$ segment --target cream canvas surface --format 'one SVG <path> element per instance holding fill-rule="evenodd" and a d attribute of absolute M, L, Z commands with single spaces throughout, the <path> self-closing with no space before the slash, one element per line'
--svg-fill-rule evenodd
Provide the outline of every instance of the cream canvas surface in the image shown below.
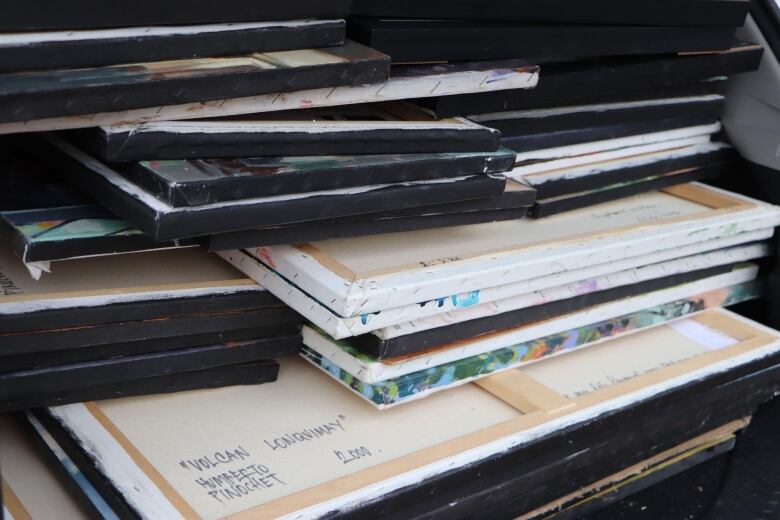
<path fill-rule="evenodd" d="M 501 222 L 346 239 L 331 240 L 293 246 L 268 246 L 246 251 L 341 317 L 361 316 L 391 308 L 422 303 L 449 295 L 504 285 L 685 246 L 771 227 L 780 222 L 780 208 L 698 184 L 692 184 L 634 196 L 570 212 L 545 219 Z M 275 295 L 284 300 L 284 293 L 278 290 Z"/>
<path fill-rule="evenodd" d="M 365 501 L 437 474 L 526 443 L 563 427 L 591 419 L 610 410 L 622 408 L 665 391 L 777 352 L 780 347 L 778 333 L 718 308 L 682 321 L 689 323 L 663 326 L 514 371 L 510 371 L 384 412 L 374 409 L 302 360 L 284 360 L 278 384 L 71 405 L 49 409 L 90 451 L 109 480 L 132 504 L 150 518 L 310 518 Z M 535 386 L 539 408 L 527 408 L 526 386 Z M 547 395 L 552 407 L 538 400 L 540 394 Z M 242 475 L 244 488 L 235 487 Z"/>

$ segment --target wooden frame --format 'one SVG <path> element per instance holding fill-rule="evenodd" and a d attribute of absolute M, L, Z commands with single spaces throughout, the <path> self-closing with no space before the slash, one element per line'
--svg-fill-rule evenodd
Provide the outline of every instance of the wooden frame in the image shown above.
<path fill-rule="evenodd" d="M 525 370 L 511 371 L 483 380 L 479 386 L 495 398 L 507 403 L 517 411 L 517 416 L 484 428 L 343 476 L 225 517 L 228 518 L 275 518 L 294 514 L 294 518 L 307 518 L 372 500 L 392 491 L 457 467 L 470 464 L 505 450 L 529 443 L 558 429 L 593 419 L 604 413 L 640 402 L 661 393 L 729 370 L 780 351 L 780 334 L 722 309 L 706 311 L 689 319 L 715 333 L 727 336 L 731 344 L 710 350 L 700 343 L 701 351 L 679 361 L 642 369 L 644 373 L 575 398 L 567 397 L 536 380 L 529 380 Z M 118 446 L 149 480 L 182 518 L 196 518 L 197 514 L 145 456 L 116 426 L 101 409 L 100 402 L 52 409 L 52 413 L 80 439 L 85 435 L 104 449 L 110 444 Z M 105 470 L 107 478 L 114 480 L 121 475 L 109 465 Z M 621 341 L 602 343 L 604 349 L 619 348 Z M 79 428 L 85 417 L 97 427 Z M 127 462 L 116 462 L 126 472 Z"/>

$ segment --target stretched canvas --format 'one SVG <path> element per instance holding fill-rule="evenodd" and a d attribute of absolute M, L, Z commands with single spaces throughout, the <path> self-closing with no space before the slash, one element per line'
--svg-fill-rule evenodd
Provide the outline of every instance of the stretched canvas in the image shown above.
<path fill-rule="evenodd" d="M 152 250 L 191 245 L 196 245 L 185 241 L 155 242 L 147 237 L 133 225 L 113 214 L 88 196 L 77 190 L 52 170 L 46 168 L 21 154 L 14 153 L 8 143 L 0 145 L 3 162 L 2 176 L 4 188 L 0 194 L 0 235 L 25 263 L 43 263 L 51 261 L 105 254 Z"/>
<path fill-rule="evenodd" d="M 696 167 L 683 168 L 644 178 L 611 184 L 589 190 L 538 200 L 529 214 L 535 218 L 542 218 L 581 208 L 651 191 L 672 187 L 688 183 L 713 179 L 732 172 L 738 163 L 734 161 L 728 161 Z"/>
<path fill-rule="evenodd" d="M 733 264 L 759 259 L 771 255 L 771 246 L 767 243 L 749 243 L 749 244 L 711 251 L 623 270 L 616 270 L 602 276 L 580 279 L 574 282 L 541 289 L 484 303 L 465 305 L 435 316 L 414 320 L 373 331 L 372 334 L 381 339 L 388 339 L 433 329 L 515 310 L 534 306 L 591 293 L 687 273 L 701 271 L 705 272 L 711 268 L 724 267 L 729 271 Z"/>
<path fill-rule="evenodd" d="M 728 49 L 733 42 L 735 27 L 706 27 L 578 25 L 530 24 L 514 22 L 463 21 L 450 18 L 448 13 L 447 17 L 434 20 L 402 18 L 351 17 L 346 31 L 349 37 L 387 54 L 396 62 L 456 61 L 507 58 L 523 58 L 535 62 L 571 61 L 589 57 L 597 57 L 714 51 Z"/>
<path fill-rule="evenodd" d="M 477 305 L 484 305 L 486 309 L 495 301 L 510 297 L 543 290 L 557 285 L 569 284 L 627 269 L 643 266 L 765 239 L 773 235 L 773 229 L 767 228 L 757 230 L 648 254 L 570 270 L 513 283 L 460 293 L 443 295 L 433 299 L 415 304 L 385 309 L 377 312 L 351 317 L 341 317 L 326 306 L 307 294 L 256 258 L 243 251 L 219 251 L 220 256 L 250 277 L 271 288 L 275 294 L 283 294 L 286 303 L 333 338 L 340 339 L 370 332 L 384 335 L 396 325 L 425 318 L 433 319 L 442 314 Z"/>
<path fill-rule="evenodd" d="M 228 329 L 217 326 L 220 330 L 202 333 L 187 331 L 172 335 L 134 341 L 109 341 L 103 344 L 73 348 L 57 348 L 56 343 L 46 351 L 29 351 L 13 355 L 2 354 L 2 372 L 8 372 L 55 367 L 63 365 L 83 363 L 108 359 L 113 357 L 132 356 L 210 345 L 239 342 L 272 336 L 280 336 L 300 333 L 302 323 L 300 319 L 296 321 L 292 320 L 281 324 L 265 326 L 252 324 L 248 327 Z"/>
<path fill-rule="evenodd" d="M 584 127 L 573 127 L 564 125 L 561 129 L 547 132 L 502 137 L 501 144 L 520 153 L 526 153 L 536 150 L 586 144 L 595 141 L 603 141 L 650 133 L 656 133 L 694 126 L 712 125 L 718 121 L 718 114 L 708 114 L 674 118 L 641 120 L 615 124 L 599 124 L 601 119 L 600 115 L 594 115 L 595 123 Z"/>
<path fill-rule="evenodd" d="M 628 505 L 629 510 L 632 506 L 645 507 L 640 501 L 647 500 L 640 492 L 649 490 L 648 494 L 652 495 L 654 486 L 659 485 L 659 490 L 672 483 L 671 479 L 686 472 L 697 471 L 702 464 L 715 463 L 719 460 L 726 462 L 737 441 L 737 434 L 750 424 L 751 416 L 733 421 L 655 456 L 604 478 L 521 516 L 519 520 L 539 519 L 552 515 L 572 515 L 605 514 L 614 503 L 619 509 L 622 504 Z M 701 504 L 707 503 L 708 497 L 702 497 Z M 714 495 L 719 490 L 710 488 Z M 698 487 L 698 482 L 688 482 Z M 636 495 L 637 502 L 631 500 Z"/>
<path fill-rule="evenodd" d="M 602 289 L 596 289 L 538 304 L 440 326 L 383 339 L 373 334 L 367 334 L 344 340 L 363 352 L 380 359 L 388 359 L 417 354 L 443 348 L 447 348 L 457 343 L 477 339 L 504 332 L 509 329 L 540 322 L 551 317 L 572 313 L 600 304 L 618 300 L 643 293 L 665 289 L 727 273 L 739 267 L 734 265 L 725 265 L 664 276 L 648 280 Z"/>
<path fill-rule="evenodd" d="M 352 389 L 380 410 L 417 399 L 509 369 L 597 344 L 606 339 L 632 333 L 668 322 L 708 308 L 732 305 L 760 297 L 759 283 L 746 282 L 643 309 L 636 312 L 527 341 L 462 359 L 379 381 L 368 382 L 334 363 L 334 358 L 322 354 L 313 348 L 304 346 L 301 352 L 302 357 Z M 338 348 L 361 360 L 363 364 L 373 366 L 377 372 L 381 362 L 361 353 L 344 342 L 337 342 Z M 322 333 L 308 327 L 303 331 L 310 344 L 326 345 L 315 336 Z M 357 373 L 368 373 L 361 367 Z"/>
<path fill-rule="evenodd" d="M 169 240 L 256 228 L 257 227 L 361 214 L 494 196 L 503 193 L 506 183 L 505 176 L 498 174 L 480 174 L 449 178 L 363 186 L 242 199 L 181 208 L 172 206 L 127 179 L 108 165 L 100 162 L 74 146 L 50 134 L 45 141 L 29 142 L 25 146 L 41 145 L 52 153 L 45 158 L 51 164 L 57 163 L 81 189 L 93 195 L 112 211 L 132 222 L 154 240 Z"/>
<path fill-rule="evenodd" d="M 131 320 L 133 316 L 123 317 L 120 310 L 116 311 L 118 321 L 93 325 L 92 321 L 107 321 L 101 317 L 79 316 L 74 312 L 71 318 L 74 323 L 54 328 L 45 321 L 25 317 L 21 324 L 14 323 L 11 327 L 18 330 L 11 332 L 0 332 L 0 360 L 4 361 L 0 372 L 5 371 L 5 356 L 19 356 L 49 353 L 54 355 L 73 350 L 104 347 L 110 354 L 112 344 L 116 355 L 123 355 L 124 345 L 160 341 L 166 339 L 175 344 L 175 338 L 187 335 L 198 335 L 222 332 L 229 336 L 233 331 L 254 328 L 299 327 L 302 319 L 294 312 L 285 306 L 253 309 L 233 309 L 187 315 L 169 315 L 158 313 L 149 319 Z M 228 309 L 232 302 L 226 301 Z M 146 309 L 147 314 L 154 312 Z"/>
<path fill-rule="evenodd" d="M 154 122 L 137 125 L 112 126 L 96 129 L 87 136 L 91 145 L 104 160 L 114 161 L 157 160 L 163 159 L 263 157 L 340 155 L 415 154 L 474 152 L 493 152 L 499 147 L 500 132 L 463 118 L 435 119 L 414 105 L 399 101 L 371 105 L 351 105 L 338 107 L 287 111 L 199 121 Z M 291 157 L 286 162 L 295 162 Z"/>
<path fill-rule="evenodd" d="M 107 27 L 126 27 L 156 25 L 170 25 L 223 22 L 251 22 L 269 20 L 291 20 L 305 18 L 345 18 L 350 12 L 349 0 L 336 0 L 323 4 L 315 0 L 296 0 L 284 3 L 252 0 L 226 0 L 218 4 L 202 0 L 170 0 L 163 5 L 155 1 L 138 0 L 132 10 L 119 10 L 100 0 L 83 0 L 77 5 L 50 4 L 45 0 L 35 0 L 19 5 L 0 22 L 0 31 L 19 31 L 65 29 L 83 29 Z"/>
<path fill-rule="evenodd" d="M 0 467 L 2 468 L 1 489 L 3 518 L 10 520 L 29 520 L 39 518 L 56 518 L 64 520 L 82 520 L 88 512 L 68 490 L 59 479 L 59 475 L 51 469 L 47 459 L 42 456 L 28 431 L 20 418 L 11 414 L 0 414 Z M 112 512 L 107 518 L 118 518 Z"/>
<path fill-rule="evenodd" d="M 282 362 L 282 376 L 275 385 L 71 405 L 48 410 L 83 445 L 91 446 L 88 456 L 131 508 L 146 516 L 221 518 L 228 516 L 260 518 L 310 518 L 380 500 L 395 491 L 484 460 L 496 454 L 534 444 L 547 435 L 653 399 L 695 383 L 725 377 L 745 366 L 768 359 L 780 349 L 777 333 L 722 310 L 712 310 L 687 320 L 684 327 L 662 326 L 489 378 L 476 385 L 465 385 L 406 406 L 382 412 L 371 408 L 302 361 L 292 360 Z M 257 401 L 276 406 L 294 402 L 287 412 L 260 416 L 242 411 Z M 228 470 L 243 471 L 250 483 L 239 487 L 219 476 Z M 519 380 L 537 389 L 536 398 L 525 392 Z M 202 433 L 181 438 L 182 428 Z M 147 424 L 152 420 L 156 426 L 151 436 Z"/>
<path fill-rule="evenodd" d="M 10 395 L 1 397 L 2 409 L 21 410 L 86 402 L 93 400 L 107 400 L 131 397 L 144 396 L 239 386 L 255 385 L 276 382 L 279 368 L 278 362 L 271 360 L 260 360 L 241 363 L 183 371 L 106 383 L 60 390 L 50 394 L 42 393 L 20 396 Z"/>
<path fill-rule="evenodd" d="M 94 110 L 92 114 L 33 119 L 11 123 L 0 123 L 0 134 L 57 130 L 142 123 L 158 121 L 188 120 L 198 118 L 208 118 L 316 107 L 325 107 L 447 95 L 492 91 L 506 89 L 531 89 L 538 83 L 539 67 L 520 60 L 500 60 L 483 62 L 403 66 L 394 66 L 389 80 L 376 84 L 343 86 L 322 88 L 298 89 L 294 91 L 249 96 L 233 95 L 218 100 L 193 103 L 171 103 L 163 106 L 125 110 L 106 108 L 102 111 Z"/>
<path fill-rule="evenodd" d="M 30 277 L 22 262 L 8 248 L 0 248 L 0 331 L 6 333 L 53 328 L 61 328 L 97 324 L 249 309 L 282 307 L 281 302 L 256 283 L 203 249 L 185 249 L 145 253 L 141 255 L 120 255 L 60 263 L 53 274 L 36 281 Z"/>
<path fill-rule="evenodd" d="M 529 207 L 522 204 L 514 203 L 515 198 L 502 195 L 485 200 L 498 199 L 499 204 L 508 199 L 509 207 L 493 209 L 468 209 L 472 204 L 468 202 L 446 205 L 426 206 L 403 212 L 387 212 L 392 214 L 370 214 L 358 219 L 353 217 L 271 227 L 233 233 L 208 236 L 208 247 L 212 252 L 240 248 L 285 244 L 337 238 L 348 238 L 426 229 L 432 229 L 520 219 L 528 215 Z M 462 211 L 439 210 L 443 206 L 464 206 Z"/>
<path fill-rule="evenodd" d="M 504 173 L 512 168 L 515 159 L 512 150 L 501 149 L 493 152 L 463 153 L 435 153 L 325 156 L 304 156 L 146 161 L 126 164 L 108 164 L 110 168 L 164 202 L 174 207 L 198 206 L 220 202 L 355 188 L 372 189 L 376 186 L 432 180 L 454 179 L 477 174 Z"/>
<path fill-rule="evenodd" d="M 747 2 L 743 0 L 721 2 L 706 0 L 686 0 L 681 2 L 652 4 L 636 3 L 630 5 L 614 0 L 598 0 L 585 6 L 577 1 L 567 0 L 548 1 L 544 0 L 525 1 L 521 4 L 507 4 L 499 0 L 460 2 L 454 5 L 446 0 L 386 0 L 353 0 L 351 14 L 363 16 L 412 18 L 439 19 L 446 11 L 448 18 L 466 20 L 501 20 L 566 23 L 597 23 L 641 25 L 741 26 L 747 13 Z"/>
<path fill-rule="evenodd" d="M 39 406 L 48 401 L 48 405 L 63 404 L 64 396 L 71 391 L 86 390 L 91 387 L 101 387 L 126 383 L 131 384 L 136 381 L 151 378 L 155 378 L 196 371 L 202 371 L 247 363 L 257 363 L 277 357 L 296 354 L 300 347 L 300 334 L 294 334 L 213 345 L 208 345 L 133 356 L 116 357 L 84 363 L 68 364 L 42 369 L 31 369 L 0 373 L 0 410 L 11 410 Z M 275 370 L 275 365 L 269 365 Z"/>
<path fill-rule="evenodd" d="M 360 352 L 346 342 L 334 340 L 323 333 L 313 334 L 310 325 L 304 331 L 304 344 L 330 362 L 348 372 L 361 381 L 371 384 L 401 377 L 431 368 L 458 362 L 464 359 L 511 347 L 568 330 L 587 326 L 591 324 L 617 318 L 627 313 L 639 312 L 645 309 L 663 305 L 679 300 L 688 300 L 707 292 L 728 292 L 728 287 L 744 284 L 750 294 L 755 295 L 756 289 L 748 283 L 756 280 L 757 266 L 747 265 L 726 274 L 716 275 L 702 280 L 594 306 L 573 313 L 554 316 L 547 320 L 457 342 L 432 350 L 385 360 L 380 360 Z M 727 296 L 713 301 L 729 300 Z"/>
<path fill-rule="evenodd" d="M 547 219 L 511 221 L 436 230 L 324 241 L 307 244 L 256 248 L 246 251 L 287 280 L 295 279 L 296 286 L 340 316 L 354 317 L 396 307 L 434 300 L 448 294 L 466 293 L 605 263 L 773 226 L 780 218 L 780 211 L 773 206 L 709 187 L 693 184 L 639 195 L 570 212 Z M 282 300 L 286 292 L 274 291 Z"/>
<path fill-rule="evenodd" d="M 511 110 L 489 113 L 469 115 L 468 119 L 501 131 L 502 137 L 527 136 L 556 132 L 563 132 L 570 129 L 591 129 L 609 125 L 623 125 L 637 122 L 706 115 L 716 117 L 720 114 L 725 103 L 725 97 L 720 94 L 705 94 L 707 95 L 624 100 L 618 100 L 613 102 L 557 106 L 525 110 Z"/>
<path fill-rule="evenodd" d="M 329 47 L 344 44 L 346 23 L 342 20 L 289 20 L 278 22 L 262 22 L 176 26 L 159 26 L 128 28 L 11 33 L 0 33 L 0 72 L 15 72 L 21 70 L 70 69 L 155 61 L 241 55 L 256 52 L 266 52 Z"/>
<path fill-rule="evenodd" d="M 385 55 L 348 40 L 344 45 L 337 47 L 248 54 L 241 56 L 189 59 L 125 64 L 103 67 L 66 70 L 17 72 L 4 74 L 0 94 L 0 121 L 4 123 L 152 107 L 174 103 L 199 103 L 213 100 L 316 88 L 357 85 L 387 81 L 390 59 Z"/>
<path fill-rule="evenodd" d="M 537 189 L 540 198 L 548 198 L 611 185 L 620 182 L 626 182 L 692 168 L 699 168 L 733 161 L 736 157 L 736 151 L 730 146 L 721 142 L 704 142 L 690 145 L 676 146 L 676 140 L 666 144 L 669 148 L 655 152 L 651 151 L 625 157 L 566 168 L 553 168 L 535 173 L 526 174 L 512 171 L 513 178 L 520 179 Z"/>
<path fill-rule="evenodd" d="M 760 64 L 763 51 L 762 47 L 753 43 L 734 41 L 731 49 L 719 52 L 688 55 L 668 55 L 647 57 L 589 60 L 545 65 L 545 79 L 534 90 L 525 92 L 513 91 L 442 96 L 424 99 L 419 102 L 441 118 L 467 114 L 475 114 L 514 110 L 536 109 L 581 104 L 596 97 L 598 102 L 615 101 L 615 97 L 642 94 L 650 89 L 663 89 L 685 86 L 693 82 L 708 81 L 715 78 L 756 70 Z"/>

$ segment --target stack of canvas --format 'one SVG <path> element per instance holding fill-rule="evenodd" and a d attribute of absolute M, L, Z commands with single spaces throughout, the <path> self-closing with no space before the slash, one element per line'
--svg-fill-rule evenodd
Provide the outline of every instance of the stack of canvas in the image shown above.
<path fill-rule="evenodd" d="M 4 410 L 142 394 L 159 393 L 236 384 L 253 384 L 276 380 L 278 366 L 272 359 L 299 352 L 301 318 L 276 298 L 214 256 L 200 249 L 185 249 L 64 262 L 57 266 L 56 273 L 34 282 L 21 262 L 4 245 L 0 250 L 0 400 L 0 410 Z"/>
<path fill-rule="evenodd" d="M 605 1 L 609 14 L 602 18 L 568 2 L 497 7 L 501 22 L 491 22 L 490 8 L 466 1 L 453 13 L 447 8 L 448 17 L 463 17 L 459 22 L 428 19 L 442 3 L 436 1 L 380 3 L 366 0 L 355 6 L 354 14 L 397 18 L 350 18 L 348 25 L 352 37 L 401 60 L 463 59 L 479 52 L 509 52 L 514 57 L 526 57 L 541 65 L 542 79 L 533 91 L 508 90 L 499 92 L 420 99 L 418 103 L 440 118 L 459 115 L 502 132 L 502 145 L 517 152 L 515 169 L 506 175 L 513 181 L 534 187 L 539 192 L 531 215 L 543 217 L 642 192 L 719 176 L 733 169 L 736 155 L 731 146 L 714 136 L 721 131 L 719 117 L 724 105 L 723 85 L 727 76 L 756 69 L 763 52 L 759 45 L 733 40 L 735 29 L 744 22 L 748 2 L 740 1 L 721 3 L 686 1 L 645 8 Z M 399 19 L 402 14 L 413 19 Z"/>
<path fill-rule="evenodd" d="M 35 15 L 36 7 L 19 7 L 27 21 L 13 20 L 3 24 L 7 32 L 0 33 L 0 77 L 3 87 L 0 93 L 1 123 L 18 131 L 35 122 L 77 116 L 87 119 L 103 112 L 115 112 L 180 103 L 202 103 L 215 100 L 270 93 L 381 82 L 388 78 L 387 56 L 345 39 L 345 17 L 350 2 L 338 1 L 322 7 L 307 1 L 293 1 L 286 5 L 267 10 L 244 5 L 227 6 L 221 17 L 211 18 L 209 9 L 192 17 L 188 25 L 170 12 L 148 2 L 137 6 L 137 16 L 112 16 L 90 20 L 88 15 L 101 10 L 82 5 L 74 7 L 72 16 L 46 19 Z M 220 19 L 228 19 L 231 23 L 215 23 Z"/>
<path fill-rule="evenodd" d="M 546 517 L 564 509 L 573 516 L 596 508 L 605 493 L 624 496 L 693 465 L 725 454 L 757 405 L 780 392 L 780 334 L 722 308 L 760 297 L 780 208 L 695 182 L 733 168 L 735 152 L 718 137 L 726 77 L 757 68 L 763 48 L 733 39 L 747 12 L 747 0 L 642 1 L 506 0 L 353 0 L 348 0 L 272 3 L 262 0 L 135 2 L 126 12 L 95 0 L 43 9 L 44 0 L 29 0 L 0 20 L 0 135 L 0 153 L 0 412 L 22 409 L 23 427 L 0 414 L 4 514 L 13 517 L 89 514 L 106 518 L 208 518 Z M 56 488 L 51 474 L 19 462 L 35 440 L 64 486 L 79 497 L 79 506 L 37 488 Z"/>
<path fill-rule="evenodd" d="M 721 446 L 760 402 L 777 391 L 779 334 L 717 308 L 689 318 L 515 370 L 391 410 L 376 411 L 339 389 L 327 376 L 299 359 L 284 360 L 280 382 L 268 385 L 69 405 L 37 412 L 31 419 L 61 460 L 86 494 L 93 488 L 118 515 L 148 518 L 377 518 L 390 511 L 395 516 L 508 517 L 556 507 L 557 500 L 585 495 L 602 481 L 621 483 L 627 472 L 691 454 L 690 449 Z"/>
<path fill-rule="evenodd" d="M 524 220 L 360 238 L 222 252 L 222 256 L 313 322 L 304 328 L 305 357 L 378 407 L 391 406 L 606 337 L 664 321 L 714 305 L 725 305 L 756 296 L 756 266 L 747 262 L 769 255 L 769 247 L 759 241 L 769 239 L 780 219 L 778 208 L 700 185 L 685 185 L 586 208 L 545 220 Z"/>
<path fill-rule="evenodd" d="M 506 179 L 502 174 L 514 166 L 514 152 L 499 148 L 499 132 L 465 120 L 434 121 L 411 105 L 393 103 L 380 106 L 365 105 L 303 113 L 283 113 L 266 120 L 261 116 L 247 116 L 246 120 L 188 121 L 96 129 L 71 136 L 15 139 L 31 156 L 34 150 L 46 152 L 42 160 L 46 168 L 66 175 L 67 179 L 154 240 L 160 242 L 198 237 L 211 248 L 242 247 L 317 238 L 392 231 L 522 217 L 533 202 L 535 191 L 521 186 L 505 193 Z"/>

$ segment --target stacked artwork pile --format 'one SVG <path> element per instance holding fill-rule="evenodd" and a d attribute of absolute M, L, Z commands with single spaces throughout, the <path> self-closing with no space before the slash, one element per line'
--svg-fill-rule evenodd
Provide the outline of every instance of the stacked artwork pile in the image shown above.
<path fill-rule="evenodd" d="M 297 353 L 300 346 L 300 318 L 275 297 L 201 249 L 186 249 L 71 261 L 57 265 L 55 273 L 34 282 L 23 265 L 9 249 L 0 249 L 3 292 L 0 308 L 0 409 L 14 409 L 102 398 L 271 381 L 275 380 L 278 367 L 273 358 Z"/>
<path fill-rule="evenodd" d="M 465 2 L 386 0 L 260 2 L 244 0 L 159 6 L 144 0 L 125 13 L 88 0 L 73 13 L 57 8 L 38 16 L 40 0 L 31 0 L 0 23 L 0 299 L 0 412 L 25 409 L 16 418 L 0 414 L 1 456 L 5 515 L 86 514 L 111 518 L 519 517 L 577 516 L 698 464 L 726 455 L 757 405 L 780 391 L 780 334 L 722 308 L 760 297 L 780 207 L 695 182 L 734 172 L 737 154 L 719 132 L 726 77 L 758 68 L 763 48 L 734 38 L 747 13 L 747 0 L 645 2 L 548 0 Z M 49 461 L 25 477 L 19 457 L 28 452 L 32 440 Z M 31 489 L 59 485 L 80 499 L 76 505 L 57 493 L 37 498 Z"/>
<path fill-rule="evenodd" d="M 509 91 L 493 95 L 457 96 L 421 102 L 440 117 L 456 112 L 482 124 L 501 130 L 503 145 L 517 152 L 517 166 L 506 176 L 538 189 L 538 200 L 533 209 L 533 216 L 542 217 L 617 198 L 692 181 L 712 178 L 730 172 L 737 155 L 728 144 L 713 136 L 721 131 L 719 116 L 724 106 L 724 85 L 728 76 L 756 69 L 762 55 L 762 47 L 737 41 L 731 49 L 711 54 L 660 56 L 557 63 L 544 68 L 548 73 L 536 89 L 527 93 Z"/>
<path fill-rule="evenodd" d="M 757 267 L 746 262 L 770 255 L 770 247 L 760 242 L 771 237 L 780 217 L 776 207 L 699 185 L 687 185 L 602 204 L 542 220 L 523 220 L 285 246 L 266 247 L 219 253 L 311 321 L 304 329 L 305 357 L 379 408 L 395 405 L 607 337 L 668 320 L 715 305 L 727 305 L 755 296 Z"/>
<path fill-rule="evenodd" d="M 67 165 L 35 145 L 35 138 L 6 137 L 2 142 L 3 188 L 0 262 L 3 285 L 0 366 L 0 409 L 13 409 L 115 397 L 275 381 L 279 367 L 274 358 L 296 353 L 300 347 L 300 317 L 256 284 L 188 240 L 162 240 L 119 218 L 81 191 L 74 180 L 61 175 Z M 183 17 L 172 19 L 168 10 L 149 2 L 139 2 L 132 15 L 116 13 L 89 19 L 104 8 L 84 5 L 63 17 L 32 3 L 17 8 L 0 33 L 0 104 L 9 132 L 26 131 L 38 121 L 77 116 L 89 120 L 105 110 L 145 109 L 177 102 L 204 102 L 239 96 L 377 82 L 387 79 L 388 57 L 345 39 L 345 20 L 349 2 L 334 2 L 325 7 L 301 0 L 267 10 L 239 4 L 223 7 L 219 16 L 208 6 L 192 6 Z M 96 257 L 141 251 L 145 254 Z"/>

